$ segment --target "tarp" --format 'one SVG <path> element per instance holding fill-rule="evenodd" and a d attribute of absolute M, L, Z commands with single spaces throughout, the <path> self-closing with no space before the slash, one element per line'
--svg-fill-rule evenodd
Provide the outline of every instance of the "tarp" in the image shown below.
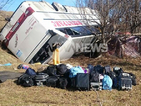
<path fill-rule="evenodd" d="M 8 79 L 16 79 L 22 75 L 23 73 L 14 72 L 8 71 L 0 71 L 0 83 L 2 83 L 6 81 Z"/>

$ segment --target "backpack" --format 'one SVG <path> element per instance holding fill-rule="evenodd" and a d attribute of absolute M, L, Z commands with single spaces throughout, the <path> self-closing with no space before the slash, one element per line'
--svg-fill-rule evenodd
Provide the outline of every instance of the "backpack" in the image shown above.
<path fill-rule="evenodd" d="M 100 82 L 99 73 L 96 71 L 92 71 L 90 74 L 90 82 Z"/>
<path fill-rule="evenodd" d="M 34 85 L 33 77 L 27 74 L 24 74 L 20 76 L 17 81 L 17 84 L 25 87 L 30 87 Z"/>
<path fill-rule="evenodd" d="M 50 76 L 56 76 L 57 74 L 57 72 L 56 65 L 52 65 L 48 66 L 44 71 L 43 69 L 42 73 L 46 73 Z"/>
<path fill-rule="evenodd" d="M 67 70 L 67 66 L 64 64 L 61 64 L 57 65 L 57 74 L 60 75 L 64 75 Z"/>
<path fill-rule="evenodd" d="M 94 67 L 94 71 L 97 71 L 98 73 L 103 75 L 104 73 L 104 67 L 100 66 L 102 65 L 98 65 Z"/>
<path fill-rule="evenodd" d="M 118 76 L 125 71 L 121 70 L 123 69 L 119 67 L 114 67 L 113 69 L 113 73 L 114 71 L 117 77 Z"/>
<path fill-rule="evenodd" d="M 107 75 L 104 75 L 104 77 L 102 81 L 102 86 L 103 90 L 111 90 L 112 88 L 113 83 L 111 78 Z"/>
<path fill-rule="evenodd" d="M 35 76 L 36 74 L 35 70 L 31 68 L 30 68 L 26 69 L 25 75 L 26 74 L 31 76 Z"/>

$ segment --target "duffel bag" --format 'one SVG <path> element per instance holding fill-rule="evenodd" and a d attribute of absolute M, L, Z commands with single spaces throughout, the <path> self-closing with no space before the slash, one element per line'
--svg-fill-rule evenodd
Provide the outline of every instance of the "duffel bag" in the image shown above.
<path fill-rule="evenodd" d="M 27 74 L 24 74 L 20 76 L 17 81 L 17 84 L 25 87 L 30 87 L 34 85 L 33 77 Z"/>
<path fill-rule="evenodd" d="M 58 66 L 55 65 L 52 65 L 48 66 L 44 71 L 43 69 L 42 73 L 46 73 L 50 76 L 56 76 L 57 74 L 57 68 L 56 67 Z"/>
<path fill-rule="evenodd" d="M 30 68 L 26 69 L 25 75 L 26 74 L 31 76 L 35 76 L 36 74 L 35 70 L 31 68 Z"/>
<path fill-rule="evenodd" d="M 50 76 L 47 78 L 46 85 L 46 86 L 53 87 L 58 87 L 58 83 L 59 77 L 55 76 Z"/>
<path fill-rule="evenodd" d="M 62 89 L 66 89 L 68 83 L 67 78 L 63 77 L 59 78 L 59 82 L 58 80 L 59 86 L 58 87 Z"/>
<path fill-rule="evenodd" d="M 60 64 L 58 65 L 57 66 L 57 74 L 60 75 L 64 75 L 65 74 L 67 70 L 67 66 L 64 64 Z"/>

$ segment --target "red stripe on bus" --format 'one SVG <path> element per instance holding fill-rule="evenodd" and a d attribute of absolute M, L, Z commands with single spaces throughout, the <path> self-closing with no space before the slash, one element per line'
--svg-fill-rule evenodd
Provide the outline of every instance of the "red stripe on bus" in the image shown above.
<path fill-rule="evenodd" d="M 31 15 L 34 11 L 31 7 L 28 7 L 25 12 L 25 14 L 24 12 L 16 22 L 9 32 L 6 36 L 5 39 L 6 37 L 6 42 L 5 42 L 7 46 L 10 40 L 19 28 L 26 19 L 27 17 Z"/>

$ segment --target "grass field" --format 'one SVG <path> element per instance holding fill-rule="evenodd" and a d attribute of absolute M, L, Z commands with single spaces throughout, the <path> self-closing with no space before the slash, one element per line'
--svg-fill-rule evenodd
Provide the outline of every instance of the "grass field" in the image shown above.
<path fill-rule="evenodd" d="M 79 65 L 85 67 L 87 66 L 87 64 L 97 65 L 99 64 L 104 66 L 106 65 L 110 65 L 112 70 L 113 66 L 117 66 L 121 67 L 125 72 L 131 72 L 137 76 L 137 85 L 133 87 L 131 91 L 119 91 L 115 89 L 113 89 L 110 91 L 106 90 L 98 91 L 79 91 L 71 89 L 65 89 L 67 90 L 62 89 L 43 86 L 35 86 L 27 88 L 22 87 L 17 85 L 15 82 L 16 78 L 15 80 L 8 80 L 3 83 L 0 83 L 0 106 L 141 106 L 141 59 L 139 58 L 127 58 L 121 59 L 114 57 L 108 56 L 104 56 L 97 58 L 90 58 L 83 55 L 78 55 L 80 56 L 75 56 L 70 59 L 65 61 L 61 61 L 61 63 L 70 64 L 74 66 L 78 66 Z M 5 50 L 0 49 L 0 64 L 5 64 L 10 62 L 13 66 L 0 66 L 0 71 L 6 71 L 21 72 L 25 72 L 25 70 L 21 69 L 17 69 L 18 64 L 25 64 L 19 60 L 14 56 L 10 53 Z M 36 71 L 44 69 L 48 65 L 33 65 L 27 64 L 28 65 L 32 68 L 36 70 Z M 5 21 L 3 24 L 1 24 L 0 28 L 4 25 Z"/>
<path fill-rule="evenodd" d="M 127 59 L 118 59 L 118 58 L 105 56 L 97 58 L 96 59 L 87 57 L 83 55 L 79 55 L 81 56 L 75 56 L 70 59 L 66 61 L 61 61 L 61 63 L 70 64 L 74 66 L 80 65 L 81 66 L 86 67 L 88 63 L 89 64 L 95 65 L 99 64 L 104 66 L 106 65 L 110 65 L 112 69 L 115 65 L 116 66 L 122 67 L 125 72 L 130 72 L 134 73 L 137 77 L 137 85 L 133 87 L 131 91 L 119 91 L 115 89 L 113 89 L 110 91 L 106 90 L 98 91 L 81 91 L 70 89 L 65 89 L 67 90 L 62 89 L 49 87 L 45 86 L 35 86 L 27 88 L 26 88 L 19 86 L 14 82 L 16 80 L 8 80 L 5 82 L 0 84 L 0 106 L 114 106 L 140 106 L 141 102 L 141 60 L 139 59 L 125 58 Z M 22 69 L 16 69 L 17 66 L 22 63 L 22 62 L 12 55 L 1 49 L 0 50 L 0 63 L 3 64 L 10 62 L 13 66 L 2 66 L 0 67 L 0 71 L 6 71 L 23 72 L 26 70 Z M 36 70 L 46 67 L 46 65 L 34 65 L 26 64 L 28 65 Z"/>

